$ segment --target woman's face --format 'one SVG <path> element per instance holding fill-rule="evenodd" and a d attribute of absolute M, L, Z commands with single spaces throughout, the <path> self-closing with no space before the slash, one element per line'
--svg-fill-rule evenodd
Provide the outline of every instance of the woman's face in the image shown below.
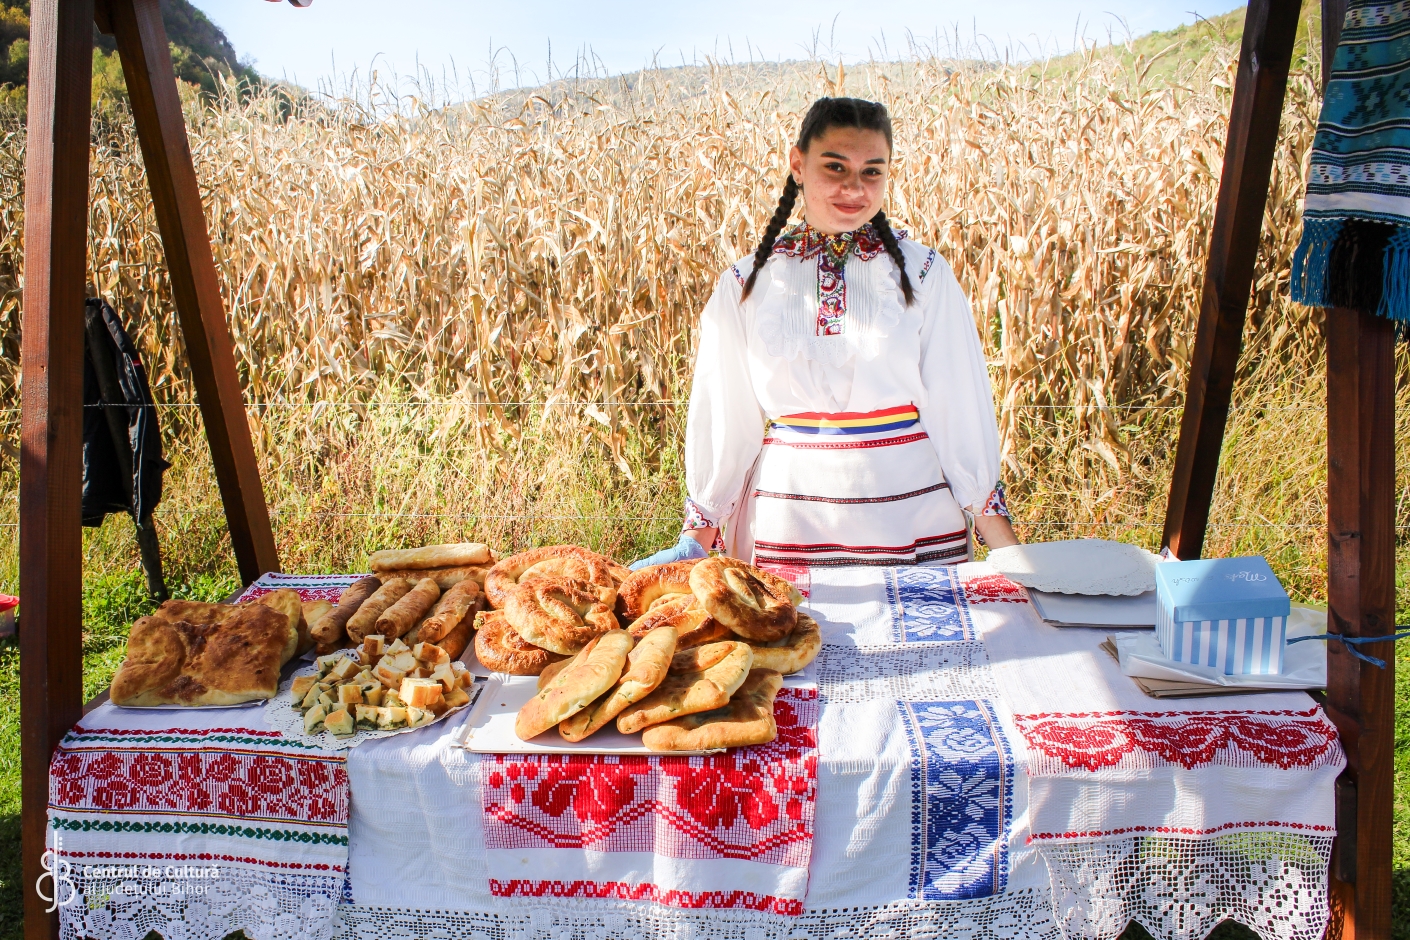
<path fill-rule="evenodd" d="M 833 127 L 812 140 L 806 153 L 794 146 L 789 154 L 792 177 L 802 185 L 805 204 L 805 218 L 810 226 L 828 234 L 836 234 L 856 229 L 868 221 L 881 209 L 885 195 L 890 156 L 885 135 L 879 131 Z"/>

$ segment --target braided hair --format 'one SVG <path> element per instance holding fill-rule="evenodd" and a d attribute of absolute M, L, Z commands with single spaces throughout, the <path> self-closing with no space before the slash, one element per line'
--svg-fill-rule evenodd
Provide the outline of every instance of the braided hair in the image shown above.
<path fill-rule="evenodd" d="M 824 97 L 816 100 L 804 117 L 797 142 L 798 148 L 805 153 L 812 141 L 830 129 L 840 127 L 876 131 L 884 134 L 889 150 L 893 145 L 892 124 L 885 106 L 877 102 L 845 97 Z M 800 187 L 790 172 L 776 208 L 755 252 L 752 267 L 743 287 L 741 299 L 747 298 L 754 288 L 758 274 L 771 254 L 778 236 L 791 217 Z M 905 260 L 885 213 L 879 210 L 870 221 L 880 238 L 887 253 L 899 269 L 901 286 L 907 306 L 913 302 L 914 291 L 905 266 Z"/>

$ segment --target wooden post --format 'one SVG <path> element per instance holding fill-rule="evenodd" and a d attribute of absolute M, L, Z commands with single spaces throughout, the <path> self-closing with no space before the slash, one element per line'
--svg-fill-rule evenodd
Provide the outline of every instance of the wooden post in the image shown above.
<path fill-rule="evenodd" d="M 22 887 L 25 940 L 56 938 L 59 920 L 35 892 L 47 836 L 49 765 L 55 747 L 80 716 L 82 707 L 81 598 L 82 538 L 80 524 L 83 347 L 89 169 L 93 0 L 33 0 L 31 8 L 26 167 L 24 273 L 21 368 L 20 594 L 23 602 L 21 626 Z"/>
<path fill-rule="evenodd" d="M 170 275 L 171 283 L 231 538 L 242 580 L 247 584 L 266 572 L 279 571 L 279 562 L 250 434 L 197 181 L 158 0 L 110 0 L 108 12 L 118 47 Z"/>
<path fill-rule="evenodd" d="M 1327 310 L 1328 428 L 1328 578 L 1329 630 L 1349 636 L 1382 636 L 1395 632 L 1394 431 L 1394 322 L 1369 314 L 1341 308 Z M 1389 940 L 1391 935 L 1392 775 L 1394 729 L 1394 643 L 1372 645 L 1364 651 L 1388 662 L 1384 670 L 1354 658 L 1342 645 L 1329 643 L 1326 712 L 1338 728 L 1349 763 L 1339 782 L 1338 850 L 1333 867 L 1333 894 L 1342 940 Z"/>
<path fill-rule="evenodd" d="M 1299 0 L 1249 0 L 1201 302 L 1201 308 L 1162 540 L 1179 559 L 1194 559 L 1201 554 L 1248 305 L 1287 79 L 1301 5 Z"/>

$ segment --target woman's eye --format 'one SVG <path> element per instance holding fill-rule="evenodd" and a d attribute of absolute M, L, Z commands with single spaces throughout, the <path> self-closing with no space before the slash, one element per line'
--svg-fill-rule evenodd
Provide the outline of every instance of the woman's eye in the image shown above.
<path fill-rule="evenodd" d="M 825 165 L 826 169 L 832 172 L 845 172 L 845 167 L 839 163 L 830 163 Z"/>

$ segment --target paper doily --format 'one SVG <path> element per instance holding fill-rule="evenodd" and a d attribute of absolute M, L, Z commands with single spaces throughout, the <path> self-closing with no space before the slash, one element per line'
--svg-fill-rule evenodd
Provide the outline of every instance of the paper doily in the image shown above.
<path fill-rule="evenodd" d="M 391 730 L 373 730 L 359 729 L 351 736 L 336 736 L 325 730 L 313 735 L 304 733 L 304 714 L 293 706 L 290 691 L 294 679 L 300 676 L 318 674 L 317 662 L 299 670 L 280 684 L 279 693 L 265 703 L 263 717 L 270 727 L 293 739 L 306 741 L 331 750 L 349 749 L 355 747 L 364 741 L 424 729 L 442 721 L 474 705 L 486 684 L 485 680 L 477 679 L 468 691 L 470 702 L 455 708 L 449 709 L 431 722 L 412 728 L 408 727 Z"/>
<path fill-rule="evenodd" d="M 1023 586 L 1042 591 L 1071 594 L 1128 596 L 1141 594 L 1155 589 L 1155 569 L 1160 557 L 1134 545 L 1101 539 L 1080 539 L 1009 546 L 990 551 L 986 559 L 1000 573 Z"/>

